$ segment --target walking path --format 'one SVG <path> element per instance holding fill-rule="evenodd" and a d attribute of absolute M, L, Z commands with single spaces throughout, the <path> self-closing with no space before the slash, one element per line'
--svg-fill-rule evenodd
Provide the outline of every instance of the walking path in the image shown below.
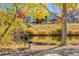
<path fill-rule="evenodd" d="M 33 55 L 36 56 L 79 56 L 79 46 L 62 46 L 64 47 L 60 47 L 53 49 L 53 48 L 43 51 L 40 52 L 36 54 Z"/>
<path fill-rule="evenodd" d="M 55 46 L 51 45 L 52 46 L 46 45 L 31 45 L 31 48 L 28 48 L 28 46 L 26 47 L 27 46 L 23 47 L 20 47 L 13 49 L 9 47 L 7 48 L 0 48 L 0 55 L 1 55 L 4 56 L 2 55 L 7 56 L 5 55 L 14 56 L 79 56 L 79 45 L 76 45 L 72 46 L 74 45 L 68 46 L 59 46 L 53 45 Z"/>

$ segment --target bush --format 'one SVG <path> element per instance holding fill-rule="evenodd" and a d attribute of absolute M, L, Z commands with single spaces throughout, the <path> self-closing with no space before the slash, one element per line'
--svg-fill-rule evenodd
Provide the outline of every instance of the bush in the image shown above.
<path fill-rule="evenodd" d="M 56 34 L 56 31 L 52 30 L 51 34 Z"/>
<path fill-rule="evenodd" d="M 57 29 L 57 34 L 61 34 L 62 32 L 62 30 L 61 29 Z"/>

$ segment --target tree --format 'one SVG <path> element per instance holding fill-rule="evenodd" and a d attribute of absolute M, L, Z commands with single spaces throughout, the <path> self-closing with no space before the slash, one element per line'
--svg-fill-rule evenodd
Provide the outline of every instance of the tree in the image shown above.
<path fill-rule="evenodd" d="M 76 4 L 72 3 L 66 3 L 66 6 L 67 10 L 70 9 L 74 9 L 76 6 Z M 59 7 L 61 9 L 63 9 L 63 4 L 61 3 L 53 3 L 53 5 Z"/>
<path fill-rule="evenodd" d="M 26 15 L 24 16 L 28 16 L 37 21 L 40 22 L 46 17 L 44 16 L 48 16 L 49 14 L 49 13 L 43 6 L 38 3 L 26 3 L 28 4 L 23 5 L 25 4 L 21 4 L 21 7 L 20 5 L 19 10 L 23 10 L 21 11 Z M 48 4 L 43 4 L 46 5 Z M 19 6 L 19 5 L 18 4 L 18 6 Z"/>
<path fill-rule="evenodd" d="M 46 7 L 47 6 L 42 3 L 39 4 L 44 7 L 49 13 L 50 16 L 51 14 L 53 18 L 54 17 L 57 19 L 63 19 L 61 17 L 57 15 L 57 13 L 52 12 Z"/>
<path fill-rule="evenodd" d="M 16 14 L 14 14 L 14 18 L 13 16 L 12 21 L 9 25 L 5 30 L 3 34 L 0 36 L 0 40 L 3 38 L 11 26 L 14 21 L 16 17 Z M 16 4 L 12 4 L 15 6 L 16 10 L 18 9 L 17 8 Z M 17 14 L 17 10 L 16 12 Z"/>
<path fill-rule="evenodd" d="M 62 45 L 66 45 L 66 26 L 67 16 L 66 3 L 61 4 L 63 5 L 63 13 L 62 26 L 62 41 L 61 39 Z"/>
<path fill-rule="evenodd" d="M 67 3 L 60 3 L 58 4 L 54 4 L 54 5 L 59 7 L 63 10 L 62 13 L 63 13 L 62 20 L 62 41 L 61 39 L 62 45 L 66 45 L 66 29 L 67 31 L 66 27 L 67 15 L 67 11 L 68 9 L 72 9 L 76 7 L 76 4 L 71 3 L 65 4 Z"/>

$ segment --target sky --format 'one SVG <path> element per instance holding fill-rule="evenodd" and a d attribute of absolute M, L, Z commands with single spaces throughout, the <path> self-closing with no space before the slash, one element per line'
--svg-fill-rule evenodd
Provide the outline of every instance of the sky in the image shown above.
<path fill-rule="evenodd" d="M 60 9 L 60 7 L 59 9 L 56 5 L 55 7 L 52 3 L 49 3 L 47 7 L 51 12 L 55 11 L 55 12 L 59 13 Z"/>

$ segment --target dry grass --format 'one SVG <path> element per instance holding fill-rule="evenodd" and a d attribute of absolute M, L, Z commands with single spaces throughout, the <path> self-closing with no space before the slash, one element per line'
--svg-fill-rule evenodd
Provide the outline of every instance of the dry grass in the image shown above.
<path fill-rule="evenodd" d="M 24 48 L 28 47 L 28 45 L 24 46 L 26 45 L 18 44 L 15 44 L 11 45 L 0 45 L 0 48 L 8 48 L 15 49 L 20 48 Z"/>

